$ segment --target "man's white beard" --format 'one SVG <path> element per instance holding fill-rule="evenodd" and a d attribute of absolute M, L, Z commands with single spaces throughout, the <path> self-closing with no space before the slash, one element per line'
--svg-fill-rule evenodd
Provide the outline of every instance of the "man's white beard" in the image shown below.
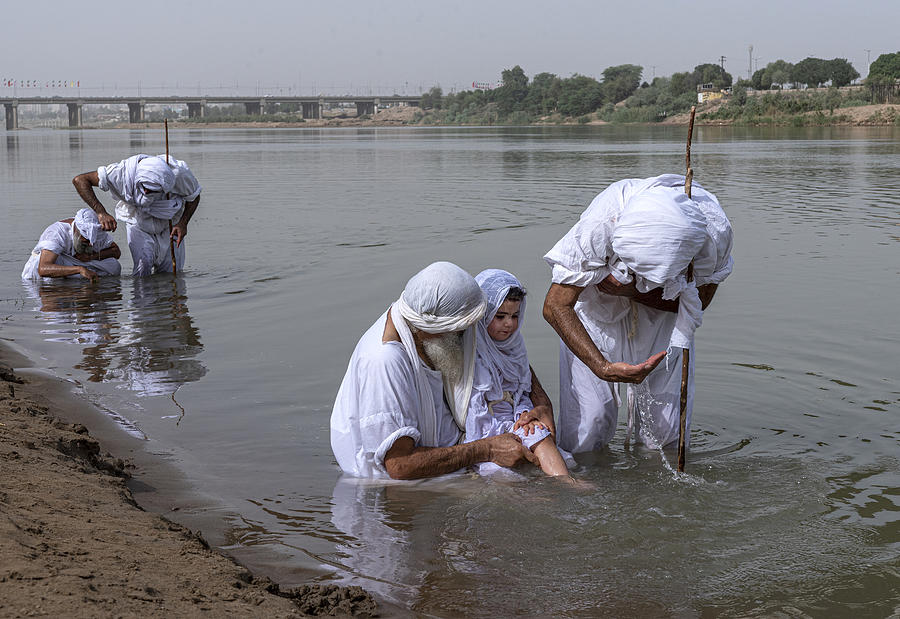
<path fill-rule="evenodd" d="M 85 238 L 80 236 L 75 233 L 76 230 L 74 221 L 71 225 L 71 229 L 72 237 L 73 242 L 74 254 L 80 254 L 85 253 L 90 248 L 90 244 Z"/>
<path fill-rule="evenodd" d="M 462 332 L 451 332 L 432 338 L 422 340 L 422 345 L 425 352 L 435 369 L 441 372 L 445 380 L 452 384 L 456 384 L 461 379 L 463 372 L 463 355 Z"/>

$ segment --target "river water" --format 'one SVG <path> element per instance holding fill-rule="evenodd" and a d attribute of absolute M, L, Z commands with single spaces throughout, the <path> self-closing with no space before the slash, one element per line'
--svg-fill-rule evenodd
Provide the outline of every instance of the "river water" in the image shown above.
<path fill-rule="evenodd" d="M 174 129 L 169 133 L 172 154 L 189 162 L 205 189 L 187 237 L 187 268 L 181 276 L 105 281 L 93 288 L 70 282 L 25 286 L 18 275 L 42 228 L 82 207 L 70 182 L 73 175 L 138 152 L 165 151 L 159 129 L 5 132 L 0 169 L 0 200 L 4 215 L 0 286 L 0 337 L 65 379 L 182 472 L 188 484 L 210 497 L 226 549 L 291 585 L 314 582 L 363 585 L 394 612 L 431 616 L 887 616 L 900 614 L 900 328 L 900 130 L 851 128 L 779 129 L 697 128 L 693 151 L 696 180 L 718 196 L 735 228 L 735 271 L 720 289 L 697 336 L 696 400 L 687 475 L 674 476 L 661 453 L 625 448 L 623 427 L 608 450 L 581 459 L 575 475 L 597 486 L 594 492 L 576 492 L 535 474 L 524 481 L 479 478 L 470 474 L 416 483 L 361 483 L 343 479 L 330 451 L 328 425 L 332 401 L 356 341 L 420 268 L 437 259 L 453 261 L 472 272 L 495 266 L 515 272 L 532 293 L 524 329 L 532 363 L 554 400 L 557 393 L 557 338 L 539 314 L 550 271 L 540 258 L 571 226 L 595 194 L 617 179 L 683 171 L 684 127 L 542 127 L 538 128 Z M 122 273 L 132 269 L 126 249 Z M 124 226 L 115 239 L 125 249 Z"/>

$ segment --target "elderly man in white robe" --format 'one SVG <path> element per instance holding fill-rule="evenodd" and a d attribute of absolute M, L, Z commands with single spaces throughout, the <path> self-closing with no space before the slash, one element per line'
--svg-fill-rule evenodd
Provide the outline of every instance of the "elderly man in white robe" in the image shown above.
<path fill-rule="evenodd" d="M 472 388 L 474 366 L 475 324 L 484 314 L 486 305 L 481 289 L 471 275 L 452 263 L 438 262 L 425 268 L 409 280 L 402 294 L 362 337 L 356 347 L 337 395 L 331 418 L 331 445 L 338 463 L 345 473 L 359 477 L 390 477 L 396 479 L 414 479 L 447 474 L 476 463 L 491 462 L 507 468 L 528 461 L 535 465 L 536 459 L 515 434 L 507 433 L 462 444 L 467 407 Z"/>
<path fill-rule="evenodd" d="M 122 270 L 118 260 L 120 253 L 118 246 L 114 243 L 110 234 L 102 230 L 97 215 L 89 209 L 85 208 L 78 211 L 75 217 L 61 220 L 53 223 L 45 229 L 33 250 L 22 272 L 22 279 L 28 280 L 46 277 L 51 278 L 80 277 L 93 281 L 102 276 L 118 276 Z"/>
<path fill-rule="evenodd" d="M 627 179 L 613 184 L 597 196 L 570 231 L 544 256 L 552 268 L 552 283 L 546 297 L 542 314 L 561 337 L 559 446 L 574 453 L 596 450 L 608 444 L 615 432 L 620 401 L 616 383 L 627 383 L 628 428 L 626 437 L 651 447 L 669 446 L 678 440 L 682 348 L 691 349 L 687 401 L 687 423 L 689 428 L 693 397 L 693 336 L 719 285 L 732 272 L 732 227 L 715 197 L 694 182 L 691 199 L 684 194 L 684 176 L 667 175 L 646 179 Z"/>
<path fill-rule="evenodd" d="M 184 239 L 187 233 L 187 226 L 198 206 L 201 186 L 185 162 L 165 155 L 153 156 L 138 154 L 120 162 L 98 167 L 97 171 L 83 173 L 73 179 L 77 192 L 89 207 L 96 212 L 103 230 L 114 231 L 117 226 L 116 219 L 125 221 L 128 244 L 133 260 L 133 276 L 145 276 L 157 272 L 172 272 L 171 242 L 175 244 L 175 269 L 180 272 L 183 267 L 185 256 Z M 115 209 L 116 217 L 109 215 L 95 194 L 94 187 L 110 192 L 117 201 Z"/>

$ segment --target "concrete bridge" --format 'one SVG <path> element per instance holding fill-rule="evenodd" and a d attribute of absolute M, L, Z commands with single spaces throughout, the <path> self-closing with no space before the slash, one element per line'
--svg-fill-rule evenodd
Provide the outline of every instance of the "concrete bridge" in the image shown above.
<path fill-rule="evenodd" d="M 271 96 L 257 97 L 235 96 L 195 96 L 99 97 L 0 97 L 0 103 L 4 104 L 6 119 L 6 129 L 18 129 L 18 105 L 32 105 L 65 104 L 68 108 L 68 123 L 70 127 L 82 127 L 82 109 L 84 105 L 128 105 L 130 123 L 144 122 L 144 109 L 147 104 L 176 106 L 187 106 L 189 118 L 203 117 L 207 104 L 243 104 L 248 115 L 264 114 L 267 103 L 298 104 L 303 118 L 317 119 L 322 117 L 322 110 L 326 104 L 355 103 L 358 115 L 375 115 L 379 107 L 399 104 L 415 106 L 419 104 L 419 97 L 394 95 L 380 96 Z"/>

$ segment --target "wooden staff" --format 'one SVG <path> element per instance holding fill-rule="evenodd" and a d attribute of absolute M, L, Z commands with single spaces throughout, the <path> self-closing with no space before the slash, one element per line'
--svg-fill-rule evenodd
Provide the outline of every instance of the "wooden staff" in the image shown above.
<path fill-rule="evenodd" d="M 680 398 L 679 433 L 677 468 L 678 472 L 684 472 L 685 466 L 685 454 L 687 403 L 690 357 L 690 348 L 682 348 L 682 374 Z M 693 176 L 693 170 L 691 166 L 691 145 L 696 106 L 692 106 L 689 124 L 686 151 L 686 162 L 685 193 L 691 199 L 691 188 Z M 688 281 L 692 281 L 692 262 L 688 267 L 687 277 Z"/>
<path fill-rule="evenodd" d="M 172 234 L 173 228 L 171 218 L 168 223 L 170 238 L 170 250 L 173 276 L 176 276 L 176 257 L 174 241 Z M 169 165 L 169 150 L 168 129 L 167 118 L 164 118 L 165 134 L 166 158 L 166 164 Z"/>

